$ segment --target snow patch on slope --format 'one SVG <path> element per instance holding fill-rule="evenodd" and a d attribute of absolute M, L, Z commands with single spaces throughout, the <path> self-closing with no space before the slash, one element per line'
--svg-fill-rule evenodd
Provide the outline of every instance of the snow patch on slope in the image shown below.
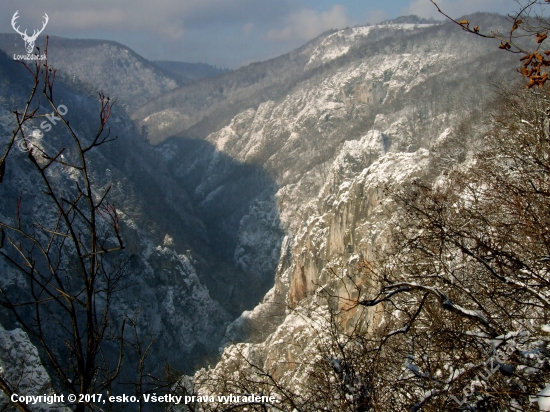
<path fill-rule="evenodd" d="M 309 61 L 306 66 L 306 70 L 318 66 L 333 60 L 348 53 L 352 47 L 365 40 L 373 30 L 381 28 L 390 28 L 398 30 L 410 30 L 432 26 L 431 24 L 389 24 L 384 25 L 380 25 L 356 27 L 340 30 L 328 36 L 313 50 Z"/>
<path fill-rule="evenodd" d="M 52 393 L 50 377 L 43 366 L 39 357 L 37 348 L 31 343 L 26 333 L 18 328 L 8 331 L 0 324 L 0 374 L 4 380 L 9 383 L 13 392 L 22 394 L 35 395 L 35 396 Z M 64 411 L 69 411 L 69 409 L 56 404 L 50 405 L 43 403 L 27 406 L 33 411 L 49 411 L 53 410 Z M 10 403 L 3 391 L 0 391 L 0 409 L 2 410 Z"/>

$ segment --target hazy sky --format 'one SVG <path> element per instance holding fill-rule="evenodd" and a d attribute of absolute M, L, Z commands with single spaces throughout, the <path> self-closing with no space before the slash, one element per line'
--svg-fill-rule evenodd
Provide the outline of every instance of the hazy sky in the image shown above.
<path fill-rule="evenodd" d="M 373 23 L 403 15 L 415 14 L 424 17 L 439 17 L 435 8 L 428 0 L 388 0 L 384 1 L 366 0 L 118 0 L 26 0 L 0 0 L 0 32 L 13 33 L 10 20 L 17 9 L 20 13 L 19 23 L 23 31 L 26 27 L 31 34 L 34 28 L 41 27 L 41 18 L 44 12 L 49 15 L 50 20 L 44 33 L 73 38 L 96 38 L 114 40 L 127 45 L 146 58 L 192 62 L 204 62 L 218 66 L 234 68 L 256 61 L 263 60 L 285 53 L 307 42 L 328 29 Z M 477 11 L 488 11 L 505 13 L 513 9 L 516 4 L 513 0 L 439 0 L 438 4 L 454 17 Z"/>

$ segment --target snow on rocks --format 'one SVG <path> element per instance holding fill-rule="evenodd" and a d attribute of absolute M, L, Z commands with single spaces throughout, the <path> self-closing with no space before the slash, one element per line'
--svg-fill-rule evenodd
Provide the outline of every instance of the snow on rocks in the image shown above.
<path fill-rule="evenodd" d="M 0 324 L 0 374 L 4 380 L 10 384 L 15 393 L 24 394 L 33 394 L 40 395 L 53 393 L 51 386 L 51 380 L 47 372 L 41 362 L 37 349 L 30 341 L 27 334 L 21 329 L 18 328 L 8 331 Z M 33 411 L 45 411 L 54 409 L 61 411 L 69 411 L 69 409 L 58 405 L 49 405 L 46 403 L 40 403 L 27 406 Z M 0 409 L 2 409 L 10 403 L 3 391 L 0 391 Z"/>

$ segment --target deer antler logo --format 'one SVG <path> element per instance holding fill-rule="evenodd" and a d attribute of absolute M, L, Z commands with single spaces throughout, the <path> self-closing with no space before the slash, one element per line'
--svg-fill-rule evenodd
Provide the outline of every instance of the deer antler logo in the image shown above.
<path fill-rule="evenodd" d="M 16 27 L 16 21 L 19 17 L 19 11 L 16 11 L 12 18 L 11 24 L 13 28 L 17 33 L 21 35 L 21 36 L 25 42 L 25 46 L 28 54 L 30 54 L 34 51 L 35 43 L 39 35 L 45 28 L 49 20 L 48 14 L 44 13 L 44 20 L 42 28 L 39 30 L 33 30 L 33 35 L 28 37 L 26 29 L 23 33 L 19 30 L 19 26 Z"/>

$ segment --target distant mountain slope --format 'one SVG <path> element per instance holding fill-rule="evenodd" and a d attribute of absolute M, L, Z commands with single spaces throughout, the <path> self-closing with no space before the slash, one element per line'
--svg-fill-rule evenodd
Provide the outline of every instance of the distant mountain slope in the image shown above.
<path fill-rule="evenodd" d="M 261 63 L 254 63 L 229 73 L 206 79 L 175 89 L 148 103 L 134 112 L 132 117 L 148 130 L 148 137 L 151 142 L 158 143 L 171 136 L 182 135 L 189 137 L 203 136 L 216 130 L 226 124 L 231 118 L 242 110 L 255 107 L 267 99 L 281 97 L 289 90 L 303 72 L 303 68 L 309 61 L 308 51 L 322 41 L 321 37 L 290 53 Z"/>
<path fill-rule="evenodd" d="M 60 72 L 68 82 L 77 80 L 96 90 L 100 90 L 114 98 L 130 111 L 178 86 L 178 78 L 161 69 L 125 46 L 113 41 L 97 40 L 77 40 L 51 36 L 48 53 L 50 62 L 53 66 L 59 68 Z M 14 54 L 25 54 L 24 44 L 19 35 L 15 34 L 0 34 L 0 49 L 10 56 Z M 39 48 L 44 49 L 45 37 L 40 37 L 36 44 Z"/>
<path fill-rule="evenodd" d="M 216 76 L 231 71 L 228 69 L 222 69 L 203 63 L 190 63 L 175 61 L 151 61 L 156 65 L 177 78 L 181 85 L 191 83 L 204 78 Z"/>
<path fill-rule="evenodd" d="M 487 44 L 465 38 L 452 30 L 451 25 L 388 22 L 377 26 L 358 27 L 327 32 L 303 46 L 289 53 L 267 61 L 252 64 L 229 73 L 175 89 L 151 101 L 133 113 L 132 117 L 148 130 L 148 140 L 156 144 L 172 136 L 202 138 L 229 123 L 234 116 L 248 109 L 256 109 L 264 102 L 282 99 L 302 84 L 318 82 L 338 69 L 363 61 L 370 66 L 360 70 L 376 70 L 377 62 L 388 60 L 388 56 L 393 56 L 395 65 L 403 58 L 407 60 L 413 55 L 423 58 L 433 56 L 433 60 L 419 61 L 419 70 L 427 70 L 427 74 L 452 70 L 452 64 L 463 65 L 461 57 L 446 59 L 446 55 L 453 55 L 463 48 L 474 47 L 467 55 L 472 56 L 491 51 Z M 380 84 L 388 85 L 392 84 L 393 73 L 389 71 L 383 76 L 374 76 Z M 489 15 L 482 15 L 480 23 L 489 28 L 499 21 Z"/>

